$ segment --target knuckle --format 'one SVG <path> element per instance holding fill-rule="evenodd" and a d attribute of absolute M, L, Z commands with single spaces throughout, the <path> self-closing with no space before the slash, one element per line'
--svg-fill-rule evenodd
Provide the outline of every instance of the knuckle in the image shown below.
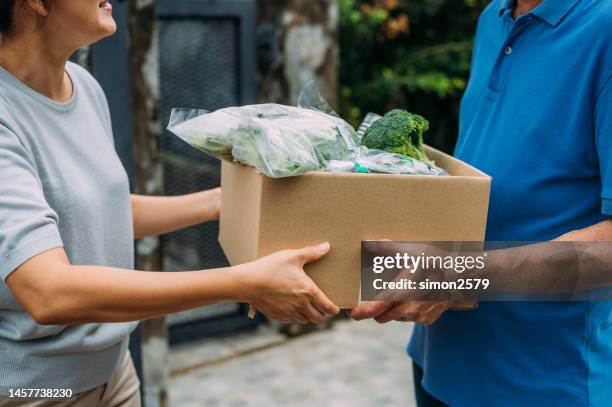
<path fill-rule="evenodd" d="M 317 288 L 312 285 L 311 285 L 306 288 L 306 295 L 310 298 L 315 298 L 317 295 Z"/>
<path fill-rule="evenodd" d="M 298 296 L 303 299 L 308 300 L 314 297 L 316 291 L 314 287 L 311 287 L 313 286 L 309 284 L 305 284 L 300 288 L 298 290 Z"/>
<path fill-rule="evenodd" d="M 298 250 L 292 249 L 294 250 L 289 250 L 286 252 L 289 258 L 292 263 L 298 263 L 302 260 L 303 256 L 303 254 Z"/>
<path fill-rule="evenodd" d="M 307 251 L 306 250 L 307 255 L 304 257 L 312 258 L 317 256 L 317 253 L 314 247 L 309 247 Z"/>

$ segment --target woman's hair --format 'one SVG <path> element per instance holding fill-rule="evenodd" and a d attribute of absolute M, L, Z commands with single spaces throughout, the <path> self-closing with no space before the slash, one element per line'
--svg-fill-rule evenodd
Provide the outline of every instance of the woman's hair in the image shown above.
<path fill-rule="evenodd" d="M 13 22 L 14 12 L 15 7 L 19 6 L 23 6 L 24 0 L 0 0 L 0 36 L 8 32 L 12 26 Z M 44 6 L 48 9 L 52 2 L 51 0 L 41 0 Z M 43 18 L 39 16 L 38 23 L 39 27 L 43 22 Z"/>
<path fill-rule="evenodd" d="M 17 0 L 0 0 L 0 34 L 5 33 L 9 30 L 12 24 L 13 16 L 13 9 Z"/>

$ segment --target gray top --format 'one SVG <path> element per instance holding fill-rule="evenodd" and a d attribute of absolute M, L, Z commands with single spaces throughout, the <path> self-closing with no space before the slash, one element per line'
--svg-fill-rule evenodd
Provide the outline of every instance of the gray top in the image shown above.
<path fill-rule="evenodd" d="M 6 284 L 6 279 L 25 261 L 47 250 L 63 246 L 72 265 L 94 265 L 133 269 L 133 232 L 128 179 L 114 148 L 108 105 L 101 87 L 87 71 L 70 62 L 66 69 L 74 85 L 73 97 L 67 103 L 58 103 L 34 91 L 0 67 L 0 395 L 8 395 L 8 388 L 68 388 L 78 393 L 105 383 L 119 365 L 125 353 L 127 338 L 137 323 L 103 324 L 87 324 L 71 326 L 42 326 L 37 324 L 18 302 Z"/>

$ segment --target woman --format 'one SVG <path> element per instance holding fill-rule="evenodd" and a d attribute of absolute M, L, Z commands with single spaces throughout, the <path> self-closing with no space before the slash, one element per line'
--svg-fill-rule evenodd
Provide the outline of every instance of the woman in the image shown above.
<path fill-rule="evenodd" d="M 76 49 L 112 34 L 116 28 L 110 2 L 97 0 L 2 0 L 0 7 L 0 311 L 0 397 L 0 406 L 14 405 L 15 389 L 66 389 L 76 396 L 76 405 L 139 405 L 138 385 L 126 346 L 128 336 L 139 320 L 225 301 L 247 302 L 270 317 L 282 321 L 321 322 L 325 314 L 335 315 L 340 311 L 303 272 L 303 265 L 323 257 L 329 250 L 328 244 L 275 253 L 252 263 L 224 269 L 178 273 L 132 272 L 133 239 L 165 233 L 183 227 L 218 218 L 221 191 L 215 190 L 174 198 L 130 196 L 127 178 L 114 150 L 108 105 L 100 87 L 86 71 L 67 60 Z"/>

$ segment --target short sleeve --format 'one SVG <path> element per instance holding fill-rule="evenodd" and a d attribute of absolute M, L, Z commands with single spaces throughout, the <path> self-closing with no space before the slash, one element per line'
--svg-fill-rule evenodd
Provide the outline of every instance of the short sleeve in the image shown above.
<path fill-rule="evenodd" d="M 46 201 L 36 168 L 31 156 L 15 134 L 0 123 L 0 276 L 5 282 L 10 274 L 29 259 L 50 249 L 63 246 L 57 224 L 57 215 L 50 207 Z"/>
<path fill-rule="evenodd" d="M 612 79 L 612 75 L 609 75 L 606 82 L 598 96 L 595 113 L 595 127 L 596 145 L 600 163 L 600 168 L 602 184 L 602 213 L 606 215 L 612 216 Z"/>

